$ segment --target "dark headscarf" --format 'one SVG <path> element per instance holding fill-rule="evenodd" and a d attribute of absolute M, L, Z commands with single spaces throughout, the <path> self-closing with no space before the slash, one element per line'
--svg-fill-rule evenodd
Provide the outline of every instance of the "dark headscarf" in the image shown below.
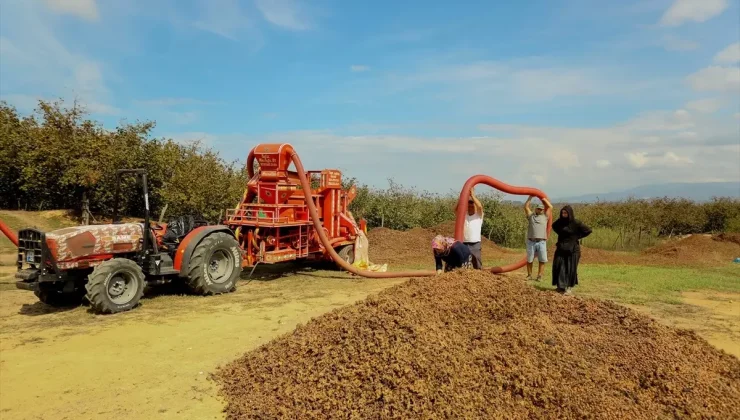
<path fill-rule="evenodd" d="M 576 221 L 572 207 L 569 205 L 564 205 L 558 214 L 560 218 L 555 222 L 559 222 L 562 220 L 562 224 L 566 225 L 571 224 Z M 563 218 L 562 215 L 562 210 L 567 210 L 565 211 L 569 214 L 567 218 Z"/>
<path fill-rule="evenodd" d="M 569 227 L 570 232 L 577 232 L 581 238 L 587 236 L 592 232 L 590 228 L 576 219 L 574 213 L 573 208 L 569 205 L 564 205 L 558 213 L 559 217 L 552 225 L 552 228 L 559 236 L 564 228 Z M 568 217 L 562 217 L 562 210 L 566 210 Z"/>

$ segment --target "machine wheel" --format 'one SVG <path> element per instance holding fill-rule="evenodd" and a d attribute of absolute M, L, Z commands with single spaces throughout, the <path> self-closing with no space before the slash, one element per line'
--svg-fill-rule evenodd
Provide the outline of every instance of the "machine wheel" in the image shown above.
<path fill-rule="evenodd" d="M 194 250 L 190 262 L 187 283 L 193 292 L 202 295 L 207 295 L 227 293 L 234 291 L 241 272 L 241 250 L 237 241 L 231 235 L 221 232 L 216 232 L 203 239 Z"/>
<path fill-rule="evenodd" d="M 340 248 L 337 252 L 340 257 L 341 258 L 349 264 L 353 264 L 354 262 L 354 245 L 350 244 L 349 244 Z"/>
<path fill-rule="evenodd" d="M 87 291 L 87 298 L 94 312 L 101 314 L 111 314 L 129 310 L 137 306 L 143 294 L 145 283 L 145 277 L 141 268 L 132 260 L 120 258 L 106 261 L 95 267 L 93 271 L 88 277 L 88 281 L 85 287 Z"/>

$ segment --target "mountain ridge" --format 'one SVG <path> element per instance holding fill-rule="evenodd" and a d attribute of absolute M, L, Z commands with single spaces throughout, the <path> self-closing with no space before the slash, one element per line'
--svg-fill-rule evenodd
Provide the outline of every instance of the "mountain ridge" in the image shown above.
<path fill-rule="evenodd" d="M 619 201 L 631 198 L 639 199 L 660 198 L 664 197 L 675 198 L 685 198 L 693 201 L 702 202 L 710 201 L 714 197 L 729 197 L 740 198 L 740 182 L 707 182 L 705 183 L 678 183 L 648 184 L 639 186 L 624 190 L 600 193 L 592 193 L 573 196 L 558 197 L 550 201 L 557 202 L 587 203 L 598 201 Z"/>

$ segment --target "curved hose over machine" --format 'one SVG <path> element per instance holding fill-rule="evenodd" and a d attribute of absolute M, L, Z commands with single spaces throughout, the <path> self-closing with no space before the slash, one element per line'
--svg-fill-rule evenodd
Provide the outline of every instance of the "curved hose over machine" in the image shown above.
<path fill-rule="evenodd" d="M 347 271 L 360 276 L 372 278 L 426 277 L 436 275 L 436 270 L 425 270 L 394 272 L 376 272 L 360 270 L 342 259 L 332 247 L 320 221 L 317 209 L 309 193 L 305 197 L 311 219 L 321 242 L 336 264 Z M 478 175 L 469 178 L 461 191 L 456 214 L 456 220 L 455 239 L 459 241 L 463 240 L 464 223 L 470 189 L 476 185 L 482 183 L 506 193 L 518 195 L 532 195 L 541 198 L 548 197 L 541 191 L 534 188 L 511 186 L 488 176 Z M 297 152 L 291 150 L 291 159 L 295 166 L 299 180 L 304 191 L 311 191 L 310 184 L 306 176 L 305 171 Z M 526 257 L 518 262 L 500 267 L 495 267 L 488 269 L 493 273 L 502 273 L 518 269 L 526 264 Z M 548 211 L 548 238 L 550 233 L 552 220 L 551 211 Z M 251 153 L 248 159 L 248 169 L 251 177 L 253 157 Z"/>
<path fill-rule="evenodd" d="M 361 270 L 348 263 L 339 256 L 332 246 L 326 234 L 319 218 L 318 211 L 310 195 L 311 188 L 310 184 L 306 176 L 304 168 L 296 152 L 293 150 L 291 154 L 291 159 L 295 166 L 303 191 L 305 191 L 305 200 L 308 207 L 310 216 L 320 240 L 322 244 L 335 262 L 342 268 L 354 274 L 365 277 L 374 278 L 391 278 L 414 277 L 422 277 L 435 276 L 436 270 L 424 270 L 397 272 L 374 272 Z"/>

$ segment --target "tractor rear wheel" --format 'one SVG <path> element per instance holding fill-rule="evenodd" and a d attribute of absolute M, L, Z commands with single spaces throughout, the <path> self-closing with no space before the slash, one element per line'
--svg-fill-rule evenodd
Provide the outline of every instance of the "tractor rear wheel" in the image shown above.
<path fill-rule="evenodd" d="M 143 271 L 134 261 L 122 258 L 107 260 L 96 267 L 88 277 L 88 281 L 85 287 L 87 291 L 87 298 L 94 312 L 101 314 L 111 314 L 130 310 L 137 306 L 143 294 L 145 283 L 145 277 Z"/>
<path fill-rule="evenodd" d="M 194 293 L 202 295 L 207 295 L 227 293 L 234 291 L 241 272 L 241 250 L 238 243 L 234 237 L 222 232 L 216 232 L 203 239 L 194 250 L 190 260 L 187 284 Z"/>
<path fill-rule="evenodd" d="M 337 252 L 340 258 L 349 264 L 353 264 L 354 262 L 354 245 L 350 244 L 349 244 L 340 248 Z"/>

